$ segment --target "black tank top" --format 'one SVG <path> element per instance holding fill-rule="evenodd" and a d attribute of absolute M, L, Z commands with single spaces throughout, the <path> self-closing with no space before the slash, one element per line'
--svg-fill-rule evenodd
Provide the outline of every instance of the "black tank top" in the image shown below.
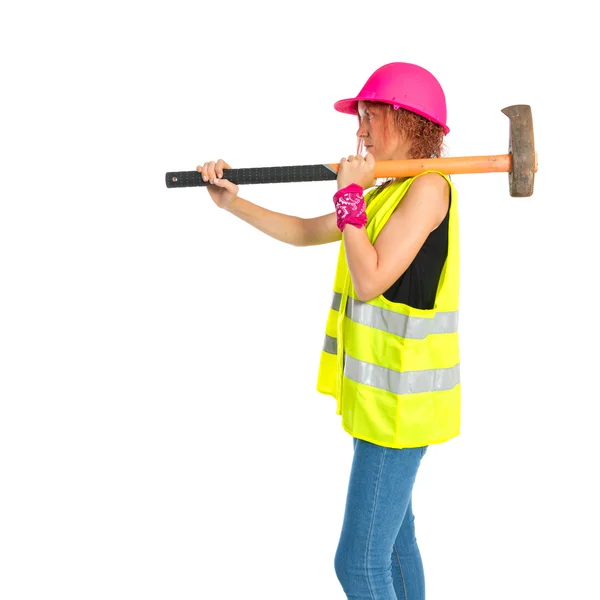
<path fill-rule="evenodd" d="M 403 303 L 418 309 L 433 309 L 440 276 L 448 254 L 448 237 L 450 201 L 448 211 L 444 219 L 436 229 L 431 232 L 411 264 L 401 276 L 383 295 L 388 301 Z"/>

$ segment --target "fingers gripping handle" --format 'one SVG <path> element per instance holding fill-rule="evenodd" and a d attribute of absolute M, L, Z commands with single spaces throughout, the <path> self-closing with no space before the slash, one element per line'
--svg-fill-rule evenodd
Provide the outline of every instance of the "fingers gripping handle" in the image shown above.
<path fill-rule="evenodd" d="M 239 185 L 254 184 L 301 182 L 337 180 L 337 172 L 328 166 L 323 164 L 314 165 L 230 169 L 223 169 L 223 178 Z M 166 188 L 193 187 L 201 187 L 209 185 L 209 182 L 204 182 L 199 171 L 186 171 L 182 172 L 166 172 Z"/>

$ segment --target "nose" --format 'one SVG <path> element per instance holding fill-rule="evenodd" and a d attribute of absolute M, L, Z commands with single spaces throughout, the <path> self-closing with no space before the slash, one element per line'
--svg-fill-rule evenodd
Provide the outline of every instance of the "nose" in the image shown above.
<path fill-rule="evenodd" d="M 368 133 L 366 123 L 364 122 L 361 123 L 359 120 L 359 127 L 356 133 L 357 138 L 358 137 L 366 137 Z"/>

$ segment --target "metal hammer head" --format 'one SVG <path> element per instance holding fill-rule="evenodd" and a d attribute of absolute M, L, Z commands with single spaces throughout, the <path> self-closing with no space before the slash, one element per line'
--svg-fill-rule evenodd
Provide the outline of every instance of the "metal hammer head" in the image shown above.
<path fill-rule="evenodd" d="M 530 105 L 512 105 L 501 110 L 510 120 L 509 152 L 512 156 L 512 169 L 509 173 L 509 181 L 510 195 L 514 197 L 528 197 L 532 195 L 534 190 L 534 178 L 537 171 L 537 155 L 535 151 L 532 114 Z"/>

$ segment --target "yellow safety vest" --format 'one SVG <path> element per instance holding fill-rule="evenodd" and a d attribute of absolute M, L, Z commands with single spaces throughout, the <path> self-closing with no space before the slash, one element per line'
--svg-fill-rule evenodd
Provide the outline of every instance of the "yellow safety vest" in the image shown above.
<path fill-rule="evenodd" d="M 326 323 L 325 341 L 321 354 L 317 385 L 317 391 L 334 397 L 337 401 L 337 414 L 341 415 L 343 428 L 354 437 L 391 448 L 417 447 L 444 442 L 460 434 L 460 387 L 458 321 L 459 297 L 459 234 L 457 192 L 449 177 L 440 173 L 448 181 L 451 191 L 447 258 L 441 273 L 433 309 L 424 310 L 388 300 L 382 295 L 368 302 L 358 301 L 347 264 L 343 238 L 341 243 L 333 287 L 333 300 Z M 373 245 L 394 210 L 401 201 L 416 177 L 394 182 L 375 196 L 375 189 L 366 194 L 367 233 Z"/>

